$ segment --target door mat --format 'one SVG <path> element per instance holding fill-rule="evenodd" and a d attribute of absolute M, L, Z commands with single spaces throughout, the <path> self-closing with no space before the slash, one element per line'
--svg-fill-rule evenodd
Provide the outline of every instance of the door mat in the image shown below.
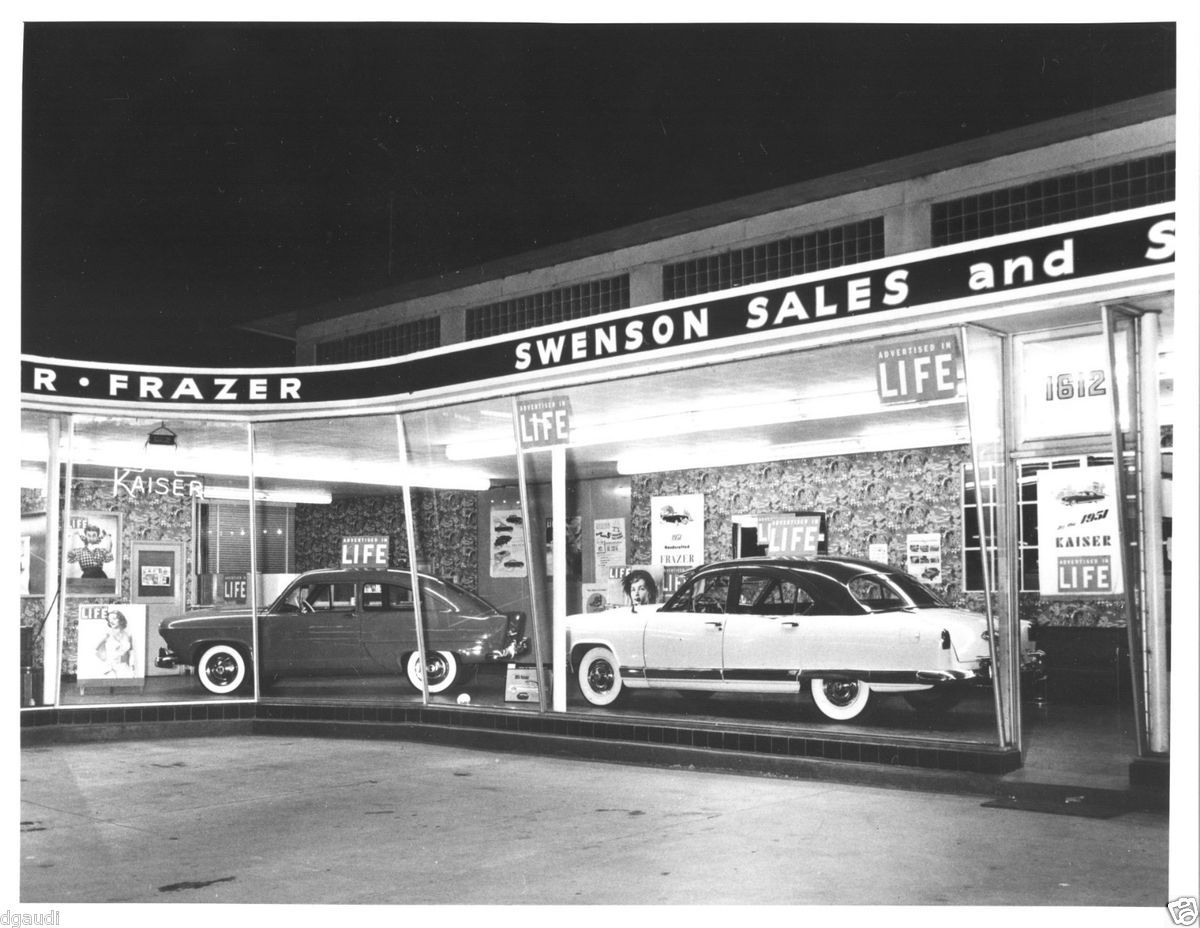
<path fill-rule="evenodd" d="M 983 807 L 1103 819 L 1119 816 L 1127 810 L 1123 802 L 1117 800 L 1080 794 L 1055 797 L 1028 797 L 1006 796 L 983 803 Z"/>

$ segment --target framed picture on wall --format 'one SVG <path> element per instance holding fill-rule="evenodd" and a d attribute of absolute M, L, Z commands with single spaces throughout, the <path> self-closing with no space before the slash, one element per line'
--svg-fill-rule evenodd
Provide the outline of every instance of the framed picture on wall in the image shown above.
<path fill-rule="evenodd" d="M 64 572 L 67 596 L 112 597 L 118 596 L 121 561 L 121 517 L 119 513 L 96 511 L 80 511 L 72 514 L 66 527 Z"/>

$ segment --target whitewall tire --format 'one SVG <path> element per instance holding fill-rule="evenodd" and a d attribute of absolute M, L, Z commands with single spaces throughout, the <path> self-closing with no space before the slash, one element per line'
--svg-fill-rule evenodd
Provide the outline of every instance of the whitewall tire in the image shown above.
<path fill-rule="evenodd" d="M 453 653 L 444 651 L 426 652 L 428 668 L 427 679 L 428 693 L 433 694 L 441 693 L 453 686 L 458 676 L 459 662 Z M 409 657 L 406 664 L 406 672 L 410 683 L 418 690 L 422 690 L 422 668 L 419 652 L 413 652 Z"/>
<path fill-rule="evenodd" d="M 609 648 L 597 645 L 587 651 L 580 662 L 577 675 L 578 683 L 583 696 L 591 704 L 597 706 L 609 706 L 616 702 L 623 692 L 623 686 L 617 659 Z"/>
<path fill-rule="evenodd" d="M 867 708 L 870 698 L 870 687 L 863 681 L 832 678 L 818 678 L 811 681 L 811 693 L 818 710 L 829 719 L 837 721 L 847 721 L 859 717 Z"/>
<path fill-rule="evenodd" d="M 202 688 L 215 695 L 228 695 L 237 691 L 248 681 L 249 673 L 246 657 L 238 648 L 227 644 L 216 644 L 205 649 L 196 664 L 196 673 Z"/>

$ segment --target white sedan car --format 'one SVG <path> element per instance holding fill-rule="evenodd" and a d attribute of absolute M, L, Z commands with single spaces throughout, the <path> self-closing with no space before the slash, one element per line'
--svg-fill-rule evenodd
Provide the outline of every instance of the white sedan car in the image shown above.
<path fill-rule="evenodd" d="M 831 720 L 846 721 L 862 715 L 873 693 L 901 693 L 917 708 L 949 709 L 961 699 L 967 687 L 991 680 L 992 655 L 984 615 L 950 607 L 916 579 L 888 565 L 849 558 L 822 556 L 810 558 L 762 557 L 715 563 L 698 569 L 666 603 L 569 616 L 566 621 L 569 660 L 585 700 L 596 706 L 611 706 L 628 689 L 672 689 L 687 693 L 733 692 L 795 694 L 807 686 L 818 709 Z M 1040 655 L 1029 641 L 1029 622 L 1021 622 L 1022 670 L 1040 672 Z"/>

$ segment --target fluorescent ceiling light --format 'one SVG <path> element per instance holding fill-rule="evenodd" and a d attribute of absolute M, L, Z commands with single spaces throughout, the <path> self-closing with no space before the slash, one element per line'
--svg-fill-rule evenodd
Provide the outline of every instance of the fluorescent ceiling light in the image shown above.
<path fill-rule="evenodd" d="M 329 490 L 296 488 L 294 489 L 262 489 L 254 491 L 254 501 L 261 502 L 320 504 L 331 504 L 332 496 Z M 233 487 L 205 486 L 201 495 L 204 500 L 249 501 L 251 492 L 245 487 Z"/>
<path fill-rule="evenodd" d="M 774 445 L 759 441 L 715 447 L 682 445 L 640 451 L 619 457 L 615 465 L 619 474 L 629 475 L 800 459 L 850 454 L 963 444 L 970 440 L 965 426 L 953 425 L 940 427 L 935 425 L 923 428 L 895 428 L 884 430 L 868 430 L 841 438 L 825 440 Z"/>
<path fill-rule="evenodd" d="M 778 400 L 702 409 L 656 410 L 653 415 L 635 415 L 642 407 L 635 407 L 633 416 L 599 419 L 578 414 L 573 424 L 569 448 L 661 442 L 664 438 L 718 433 L 729 430 L 751 430 L 758 427 L 791 423 L 824 421 L 900 411 L 909 408 L 908 404 L 890 409 L 881 406 L 876 389 L 808 396 L 782 401 Z M 490 432 L 476 438 L 467 436 L 448 442 L 445 456 L 452 461 L 484 460 L 513 456 L 514 444 L 512 435 Z M 963 404 L 962 397 L 924 403 L 925 407 Z"/>

